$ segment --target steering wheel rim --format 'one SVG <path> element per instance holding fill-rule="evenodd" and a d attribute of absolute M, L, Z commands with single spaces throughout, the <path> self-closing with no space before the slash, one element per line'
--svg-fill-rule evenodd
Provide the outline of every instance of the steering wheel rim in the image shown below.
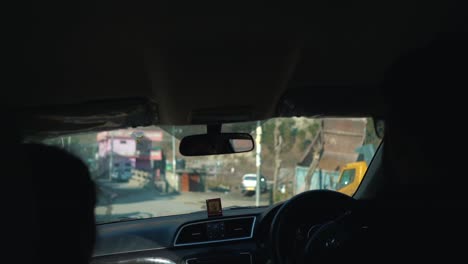
<path fill-rule="evenodd" d="M 349 209 L 353 209 L 356 200 L 354 198 L 338 192 L 329 190 L 311 190 L 300 194 L 293 197 L 284 203 L 276 213 L 273 219 L 270 229 L 270 239 L 272 246 L 272 258 L 274 264 L 285 264 L 284 262 L 285 257 L 282 253 L 281 242 L 282 228 L 287 220 L 288 214 L 305 201 L 309 201 L 312 204 L 318 200 L 334 207 L 337 206 Z M 322 209 L 325 206 L 321 205 Z"/>

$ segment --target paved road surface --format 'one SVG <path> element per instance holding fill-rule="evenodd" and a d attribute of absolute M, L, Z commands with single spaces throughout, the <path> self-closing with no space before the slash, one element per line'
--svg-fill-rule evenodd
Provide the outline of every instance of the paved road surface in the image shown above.
<path fill-rule="evenodd" d="M 98 222 L 118 221 L 120 219 L 154 217 L 187 213 L 206 209 L 205 200 L 213 198 L 221 198 L 223 207 L 236 206 L 255 206 L 255 196 L 247 197 L 238 192 L 223 193 L 217 192 L 206 192 L 202 193 L 196 192 L 192 192 L 176 194 L 163 194 L 159 193 L 153 189 L 139 187 L 130 183 L 115 183 L 103 181 L 97 183 L 100 188 L 98 196 L 98 205 L 96 209 L 96 217 Z M 261 194 L 261 200 L 260 205 L 268 205 L 269 201 L 269 193 Z"/>

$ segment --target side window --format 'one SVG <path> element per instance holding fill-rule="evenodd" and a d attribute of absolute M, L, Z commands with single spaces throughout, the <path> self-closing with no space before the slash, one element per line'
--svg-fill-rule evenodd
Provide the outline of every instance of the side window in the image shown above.
<path fill-rule="evenodd" d="M 354 181 L 356 172 L 356 169 L 351 169 L 347 170 L 344 170 L 341 178 L 340 179 L 339 185 L 343 187 L 348 185 Z"/>

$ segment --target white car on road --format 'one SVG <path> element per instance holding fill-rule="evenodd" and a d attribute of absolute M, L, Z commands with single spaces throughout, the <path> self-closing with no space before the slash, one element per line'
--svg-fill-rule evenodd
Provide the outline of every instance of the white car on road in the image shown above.
<path fill-rule="evenodd" d="M 256 192 L 257 176 L 256 174 L 247 174 L 243 176 L 242 181 L 242 185 L 241 189 L 242 193 L 246 194 L 250 194 Z M 260 180 L 260 189 L 261 193 L 263 193 L 267 191 L 267 182 L 265 177 L 261 175 Z"/>

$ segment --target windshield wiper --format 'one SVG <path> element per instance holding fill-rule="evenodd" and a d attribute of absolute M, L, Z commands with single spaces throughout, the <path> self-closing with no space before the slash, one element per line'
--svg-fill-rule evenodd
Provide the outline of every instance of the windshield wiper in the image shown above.
<path fill-rule="evenodd" d="M 102 221 L 95 223 L 98 225 L 103 224 L 107 224 L 121 222 L 133 221 L 135 220 L 146 219 L 143 217 L 121 217 L 123 218 L 112 219 L 112 221 Z"/>
<path fill-rule="evenodd" d="M 107 224 L 121 222 L 123 222 L 132 221 L 137 220 L 142 218 L 127 218 L 123 219 L 115 219 L 111 221 L 105 221 L 97 222 L 96 224 L 98 225 L 103 224 Z"/>
<path fill-rule="evenodd" d="M 268 207 L 268 205 L 264 205 L 260 206 L 231 206 L 223 208 L 223 210 L 233 210 L 244 209 L 248 209 L 259 208 Z"/>

